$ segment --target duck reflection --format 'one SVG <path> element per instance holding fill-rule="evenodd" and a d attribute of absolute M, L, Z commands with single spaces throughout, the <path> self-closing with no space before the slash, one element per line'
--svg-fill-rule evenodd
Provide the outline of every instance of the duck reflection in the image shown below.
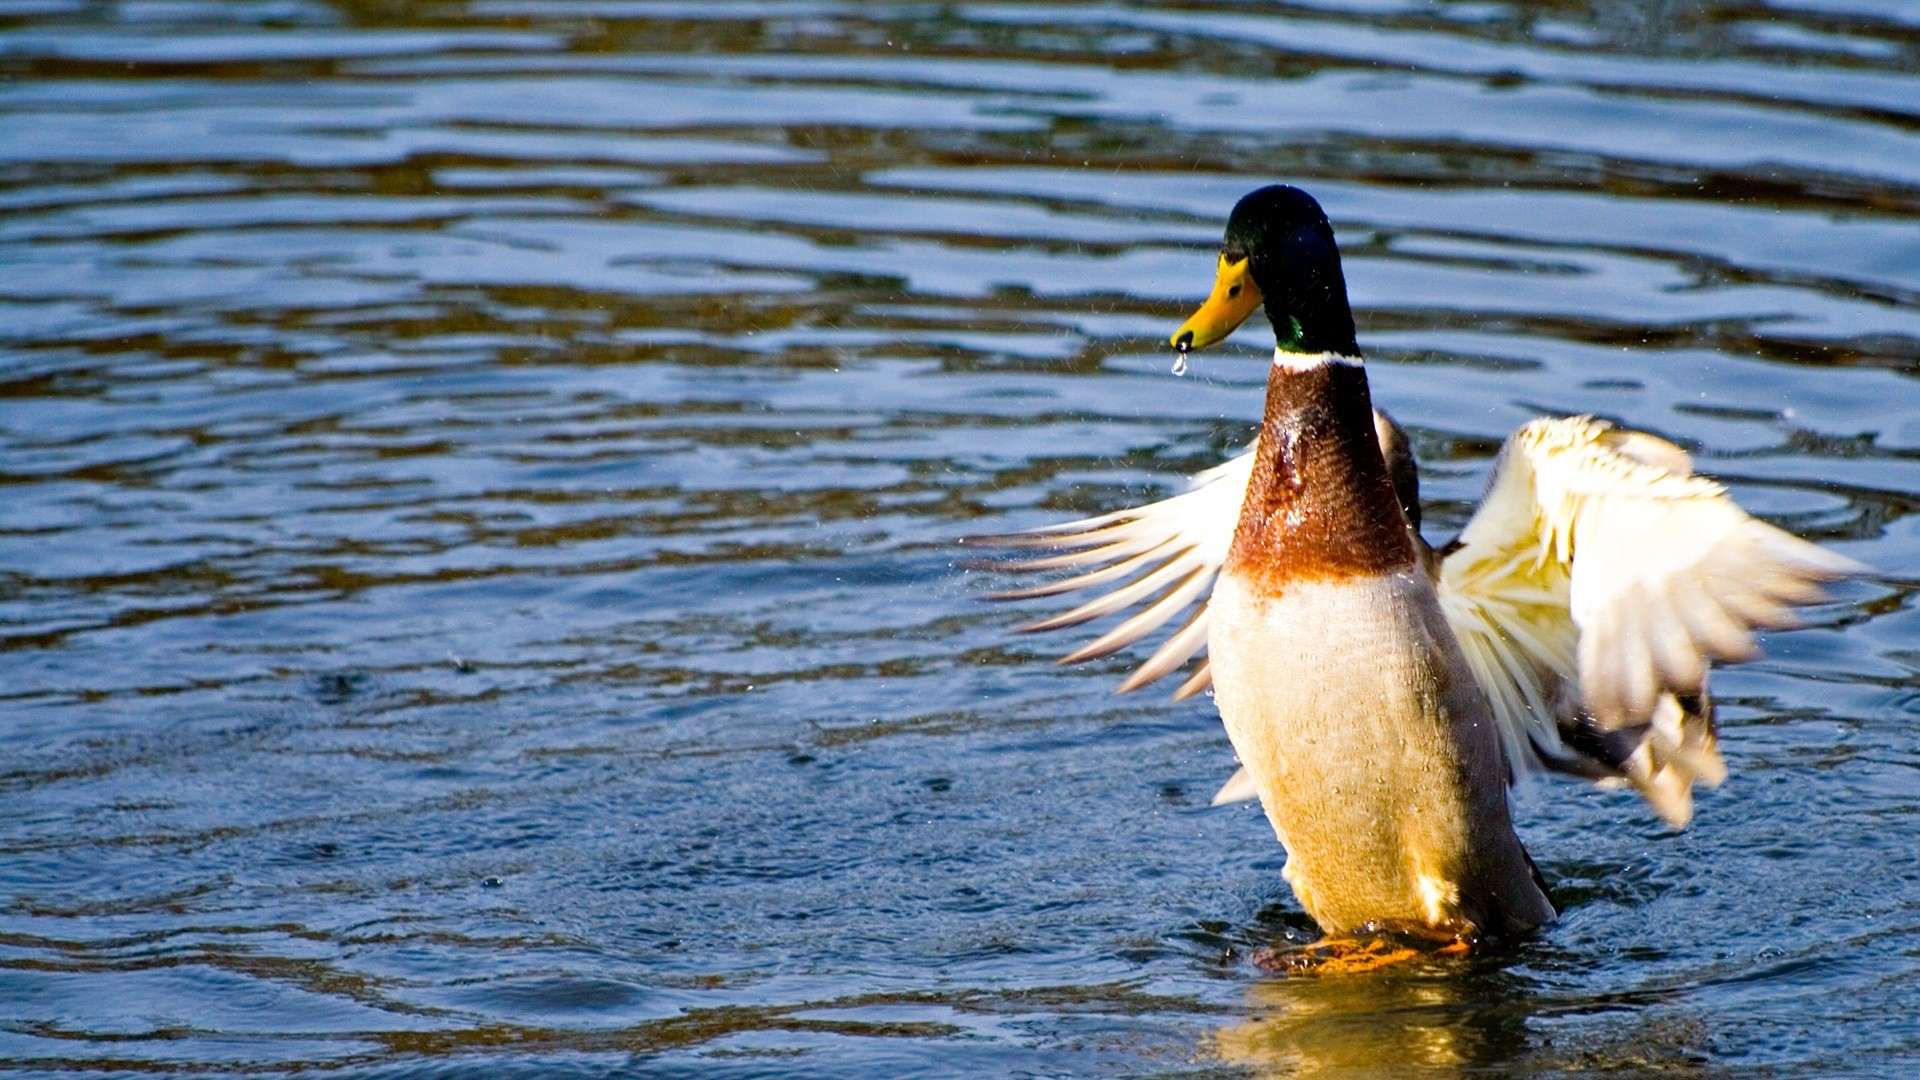
<path fill-rule="evenodd" d="M 1223 1061 L 1247 1067 L 1259 1077 L 1381 1077 L 1415 1073 L 1444 1076 L 1476 1071 L 1488 1063 L 1514 1060 L 1526 1051 L 1525 1008 L 1515 1008 L 1509 996 L 1456 966 L 1435 964 L 1430 970 L 1351 976 L 1305 976 L 1268 979 L 1253 986 L 1248 996 L 1250 1020 L 1216 1032 L 1212 1049 Z"/>

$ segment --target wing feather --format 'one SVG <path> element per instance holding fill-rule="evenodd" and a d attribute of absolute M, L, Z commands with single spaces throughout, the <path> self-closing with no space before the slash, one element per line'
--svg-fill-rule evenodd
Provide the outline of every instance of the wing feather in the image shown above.
<path fill-rule="evenodd" d="M 1526 424 L 1504 447 L 1484 501 L 1439 570 L 1441 601 L 1477 679 L 1488 689 L 1514 771 L 1540 765 L 1625 777 L 1674 825 L 1686 823 L 1693 779 L 1716 784 L 1725 771 L 1716 749 L 1705 687 L 1710 664 L 1752 659 L 1755 629 L 1792 625 L 1790 607 L 1823 600 L 1820 584 L 1862 572 L 1859 565 L 1746 515 L 1715 482 L 1695 475 L 1685 451 L 1648 434 L 1622 431 L 1588 416 Z"/>
<path fill-rule="evenodd" d="M 1103 657 L 1145 638 L 1191 608 L 1195 613 L 1118 687 L 1125 694 L 1162 678 L 1205 651 L 1207 636 L 1206 598 L 1230 547 L 1255 457 L 1250 451 L 1195 476 L 1187 493 L 1144 506 L 1011 535 L 970 539 L 969 544 L 1036 549 L 1059 549 L 1062 554 L 993 565 L 998 570 L 1027 571 L 1078 569 L 1084 572 L 1061 580 L 990 594 L 994 599 L 1025 599 L 1103 588 L 1108 590 L 1069 610 L 1019 627 L 1022 632 L 1046 631 L 1080 624 L 1144 603 L 1141 610 L 1095 640 L 1061 658 L 1066 664 Z M 1205 660 L 1174 694 L 1176 700 L 1192 696 L 1211 685 Z"/>
<path fill-rule="evenodd" d="M 1199 568 L 1187 570 L 1186 577 L 1149 606 L 1099 638 L 1062 658 L 1061 664 L 1076 663 L 1108 655 L 1143 638 L 1192 604 L 1211 582 L 1211 574 Z M 1169 569 L 1183 569 L 1176 564 Z"/>
<path fill-rule="evenodd" d="M 1209 624 L 1207 607 L 1203 604 L 1186 626 L 1172 636 L 1121 684 L 1118 693 L 1126 693 L 1164 677 L 1189 659 L 1205 646 Z"/>
<path fill-rule="evenodd" d="M 1178 687 L 1172 696 L 1173 701 L 1183 701 L 1211 688 L 1212 684 L 1210 665 L 1206 659 L 1202 658 L 1192 675 Z"/>
<path fill-rule="evenodd" d="M 1039 632 L 1077 625 L 1115 612 L 1131 605 L 1193 573 L 1196 568 L 1188 564 L 1189 549 L 1178 552 L 1141 577 L 1066 612 L 1021 626 L 1017 632 Z M 1150 610 L 1159 610 L 1156 604 Z"/>
<path fill-rule="evenodd" d="M 1258 790 L 1246 768 L 1241 765 L 1211 799 L 1210 805 L 1215 807 L 1258 798 Z"/>

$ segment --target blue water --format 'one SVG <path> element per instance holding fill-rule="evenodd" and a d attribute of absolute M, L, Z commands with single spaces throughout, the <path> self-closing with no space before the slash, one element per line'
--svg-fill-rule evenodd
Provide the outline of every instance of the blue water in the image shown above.
<path fill-rule="evenodd" d="M 0 1071 L 30 1074 L 904 1076 L 1903 1075 L 1920 1067 L 1920 14 L 1904 0 L 938 4 L 829 2 L 0 0 Z M 1158 498 L 1250 437 L 1267 362 L 1258 326 L 1174 378 L 1163 338 L 1206 292 L 1221 221 L 1238 194 L 1276 180 L 1315 191 L 1338 227 L 1376 395 L 1412 431 L 1434 540 L 1465 521 L 1502 437 L 1531 416 L 1588 411 L 1680 441 L 1754 513 L 1883 570 L 1767 640 L 1768 660 L 1716 676 L 1730 780 L 1674 835 L 1630 795 L 1550 780 L 1516 793 L 1517 818 L 1566 915 L 1518 951 L 1352 979 L 1275 979 L 1247 961 L 1259 947 L 1312 938 L 1255 806 L 1206 807 L 1234 763 L 1210 702 L 1111 694 L 1129 658 L 1056 669 L 1065 642 L 1019 637 L 953 541 Z"/>

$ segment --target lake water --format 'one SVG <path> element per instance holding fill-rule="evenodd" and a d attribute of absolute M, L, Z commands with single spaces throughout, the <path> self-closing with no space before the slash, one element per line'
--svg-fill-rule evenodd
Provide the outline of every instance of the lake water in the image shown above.
<path fill-rule="evenodd" d="M 750 1077 L 1584 1075 L 1902 1075 L 1920 1062 L 1920 7 L 1905 0 L 1398 0 L 1150 3 L 0 0 L 0 1069 L 29 1073 Z M 1529 416 L 1589 411 L 1681 441 L 1755 513 L 1879 568 L 1718 683 L 1731 779 L 1674 835 L 1630 795 L 1548 780 L 1515 796 L 1521 829 L 1567 912 L 1516 952 L 1353 979 L 1276 979 L 1247 962 L 1255 948 L 1312 938 L 1256 806 L 1207 807 L 1234 762 L 1210 701 L 1111 693 L 1127 657 L 1061 670 L 1048 662 L 1076 641 L 1022 638 L 953 541 L 1157 498 L 1249 439 L 1259 413 L 1267 331 L 1258 324 L 1175 379 L 1162 341 L 1207 289 L 1222 218 L 1240 193 L 1278 179 L 1315 191 L 1338 226 L 1376 395 L 1413 433 L 1436 541 L 1465 520 L 1501 438 Z"/>

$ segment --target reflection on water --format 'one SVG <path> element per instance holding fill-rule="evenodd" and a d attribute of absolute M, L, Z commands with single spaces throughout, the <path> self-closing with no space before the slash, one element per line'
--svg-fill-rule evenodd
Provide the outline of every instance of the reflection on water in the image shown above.
<path fill-rule="evenodd" d="M 1454 964 L 1364 978 L 1298 978 L 1262 981 L 1248 988 L 1245 1018 L 1214 1033 L 1207 1047 L 1214 1056 L 1257 1077 L 1350 1078 L 1412 1075 L 1442 1077 L 1482 1075 L 1491 1062 L 1523 1074 L 1578 1073 L 1703 1072 L 1716 1059 L 1714 1021 L 1697 1010 L 1656 1011 L 1643 1008 L 1659 995 L 1633 1000 L 1556 999 L 1525 980 L 1487 964 Z M 1586 1013 L 1606 1016 L 1613 1021 L 1592 1031 L 1577 1022 Z"/>
<path fill-rule="evenodd" d="M 1920 22 L 1901 0 L 892 3 L 845 0 L 480 0 L 424 6 L 329 0 L 0 0 L 0 859 L 0 1060 L 25 1071 L 906 1076 L 1753 1070 L 1895 1073 L 1920 1065 L 1920 632 L 1911 585 L 1920 537 Z M 1160 342 L 1206 287 L 1222 214 L 1243 191 L 1279 179 L 1313 189 L 1339 228 L 1377 395 L 1412 431 L 1436 539 L 1461 522 L 1505 433 L 1539 412 L 1594 412 L 1684 443 L 1754 511 L 1895 575 L 1847 590 L 1759 664 L 1720 679 L 1732 780 L 1674 837 L 1626 797 L 1549 784 L 1517 796 L 1520 822 L 1568 914 L 1514 956 L 1375 979 L 1273 982 L 1245 962 L 1255 948 L 1307 934 L 1258 811 L 1205 805 L 1233 763 L 1210 704 L 1110 695 L 1122 664 L 1058 671 L 979 594 L 952 541 L 1148 499 L 1247 439 L 1265 366 L 1257 331 L 1174 380 Z"/>
<path fill-rule="evenodd" d="M 1468 979 L 1459 971 L 1441 971 L 1423 976 L 1395 973 L 1372 978 L 1339 977 L 1278 979 L 1259 982 L 1248 992 L 1249 1017 L 1214 1034 L 1213 1048 L 1222 1060 L 1247 1066 L 1255 1076 L 1339 1077 L 1406 1075 L 1461 1075 L 1485 1062 L 1514 1060 L 1529 1048 L 1523 1013 L 1469 1005 Z"/>

